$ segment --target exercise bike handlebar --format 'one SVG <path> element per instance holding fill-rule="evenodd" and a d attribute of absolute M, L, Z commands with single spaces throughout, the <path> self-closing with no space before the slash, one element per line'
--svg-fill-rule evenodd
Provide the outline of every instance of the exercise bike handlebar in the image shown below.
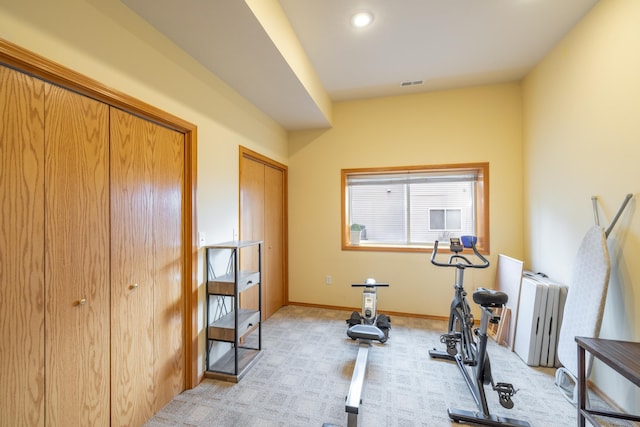
<path fill-rule="evenodd" d="M 471 268 L 478 268 L 480 269 L 489 267 L 490 263 L 483 255 L 479 253 L 475 245 L 475 239 L 470 239 L 469 245 L 464 247 L 470 247 L 477 258 L 481 260 L 481 263 L 475 264 L 468 259 L 467 257 L 456 252 L 454 255 L 451 255 L 447 263 L 443 263 L 436 260 L 436 257 L 438 249 L 438 241 L 434 241 L 434 246 L 431 257 L 431 264 L 441 267 L 455 267 L 460 269 Z"/>

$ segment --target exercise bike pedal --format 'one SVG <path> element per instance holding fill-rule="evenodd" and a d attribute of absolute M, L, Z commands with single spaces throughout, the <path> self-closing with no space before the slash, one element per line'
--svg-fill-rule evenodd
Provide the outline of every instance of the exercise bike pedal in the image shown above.
<path fill-rule="evenodd" d="M 444 334 L 440 336 L 440 342 L 446 345 L 446 350 L 449 355 L 454 356 L 458 353 L 457 346 L 461 339 L 461 332 L 453 332 L 455 333 Z"/>
<path fill-rule="evenodd" d="M 444 344 L 446 344 L 449 342 L 456 342 L 460 341 L 461 337 L 461 333 L 459 332 L 453 332 L 455 333 L 442 334 L 440 337 L 440 342 Z"/>
<path fill-rule="evenodd" d="M 507 409 L 511 409 L 515 406 L 511 398 L 511 397 L 517 393 L 512 384 L 501 382 L 497 382 L 493 387 L 494 390 L 498 392 L 500 404 Z"/>

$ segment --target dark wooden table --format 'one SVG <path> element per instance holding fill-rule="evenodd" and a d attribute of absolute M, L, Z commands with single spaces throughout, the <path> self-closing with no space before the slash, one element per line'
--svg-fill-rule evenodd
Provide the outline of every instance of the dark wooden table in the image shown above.
<path fill-rule="evenodd" d="M 640 343 L 634 342 L 582 337 L 575 337 L 578 347 L 578 427 L 585 427 L 585 419 L 589 420 L 593 425 L 600 425 L 593 416 L 603 416 L 621 419 L 640 421 L 640 416 L 617 412 L 591 409 L 586 407 L 586 362 L 585 352 L 587 351 L 640 388 Z"/>

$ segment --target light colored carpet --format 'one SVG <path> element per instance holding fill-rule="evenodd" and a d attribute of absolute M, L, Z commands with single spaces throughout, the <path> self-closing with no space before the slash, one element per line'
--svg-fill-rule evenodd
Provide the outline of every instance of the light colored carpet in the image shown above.
<path fill-rule="evenodd" d="M 184 391 L 147 422 L 146 427 L 175 426 L 301 427 L 306 426 L 320 427 L 325 423 L 346 426 L 345 399 L 349 387 L 358 349 L 357 343 L 346 336 L 346 319 L 351 314 L 345 311 L 289 306 L 281 309 L 263 324 L 263 355 L 238 384 L 206 379 L 194 389 Z M 455 363 L 441 360 L 429 359 L 428 350 L 433 348 L 444 349 L 438 339 L 445 327 L 445 322 L 396 316 L 392 316 L 392 328 L 387 344 L 376 344 L 370 349 L 358 425 L 366 427 L 391 426 L 443 426 L 458 425 L 447 418 L 448 407 L 475 411 L 476 406 Z M 490 340 L 489 347 L 494 380 L 513 383 L 518 392 L 514 397 L 515 407 L 509 411 L 500 406 L 496 393 L 487 387 L 487 399 L 491 414 L 525 420 L 538 427 L 576 426 L 577 410 L 564 399 L 554 385 L 554 369 L 529 367 L 514 353 Z M 591 397 L 592 406 L 604 405 L 599 399 Z"/>

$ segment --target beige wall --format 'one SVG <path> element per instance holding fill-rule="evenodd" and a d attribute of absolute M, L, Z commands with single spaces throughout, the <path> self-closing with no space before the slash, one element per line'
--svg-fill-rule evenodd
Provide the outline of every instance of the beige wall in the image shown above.
<path fill-rule="evenodd" d="M 520 86 L 516 83 L 414 95 L 338 103 L 333 108 L 334 127 L 329 130 L 292 132 L 289 139 L 289 242 L 290 264 L 289 296 L 291 301 L 346 307 L 359 307 L 361 294 L 349 286 L 370 277 L 391 283 L 391 287 L 380 291 L 379 305 L 382 310 L 446 317 L 453 291 L 453 271 L 432 266 L 427 253 L 358 252 L 341 250 L 340 169 L 347 168 L 486 162 L 490 162 L 491 260 L 494 264 L 489 270 L 469 272 L 465 278 L 469 290 L 481 286 L 493 286 L 497 254 L 502 253 L 518 258 L 523 254 L 522 193 L 522 139 Z M 332 276 L 332 285 L 325 284 L 326 275 Z"/>
<path fill-rule="evenodd" d="M 636 0 L 601 0 L 561 43 L 537 67 L 523 83 L 525 162 L 525 244 L 527 262 L 532 270 L 545 272 L 557 280 L 570 285 L 574 259 L 583 236 L 594 221 L 590 196 L 598 196 L 601 224 L 608 225 L 627 193 L 638 193 L 640 182 L 640 35 L 640 2 Z M 640 219 L 635 197 L 608 240 L 612 267 L 601 337 L 638 341 L 640 337 L 640 318 L 637 313 L 640 302 Z M 640 407 L 637 389 L 596 363 L 594 377 L 598 386 L 626 408 Z"/>
<path fill-rule="evenodd" d="M 243 145 L 285 164 L 287 160 L 286 132 L 218 79 L 160 35 L 118 0 L 64 0 L 48 1 L 26 0 L 0 0 L 0 37 L 141 100 L 197 125 L 198 129 L 198 182 L 197 205 L 198 229 L 207 233 L 208 243 L 231 240 L 238 231 L 238 146 Z M 201 342 L 200 355 L 204 355 L 204 332 L 200 330 Z M 204 287 L 201 285 L 200 302 L 204 301 Z M 199 362 L 199 371 L 203 368 L 202 356 Z M 203 272 L 199 270 L 199 276 L 202 282 Z"/>

